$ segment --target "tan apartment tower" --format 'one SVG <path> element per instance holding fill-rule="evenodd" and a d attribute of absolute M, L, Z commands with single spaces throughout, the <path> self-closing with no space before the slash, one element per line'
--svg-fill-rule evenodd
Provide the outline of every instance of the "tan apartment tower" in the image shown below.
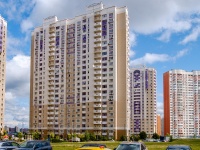
<path fill-rule="evenodd" d="M 5 88 L 6 72 L 6 49 L 7 33 L 7 23 L 4 18 L 0 16 L 0 96 L 1 94 L 0 99 L 0 131 L 2 134 L 4 127 L 4 118 L 5 102 Z"/>
<path fill-rule="evenodd" d="M 157 120 L 156 115 L 157 117 L 156 100 L 157 102 L 156 93 L 156 70 L 153 68 L 148 68 L 144 66 L 139 66 L 141 67 L 133 68 L 130 71 L 130 108 L 131 115 L 130 130 L 132 136 L 132 134 L 136 135 L 140 133 L 141 131 L 145 131 L 149 137 L 147 138 L 151 138 L 153 134 L 157 132 Z"/>
<path fill-rule="evenodd" d="M 188 72 L 184 70 L 172 70 L 165 73 L 164 74 L 164 108 L 164 135 L 165 135 L 169 134 L 173 136 L 173 138 L 188 138 L 199 137 L 200 135 L 200 102 L 199 104 L 200 98 L 200 71 L 196 71 Z"/>
<path fill-rule="evenodd" d="M 161 124 L 161 118 L 160 114 L 157 114 L 157 132 L 155 132 L 159 135 L 162 135 L 161 130 L 161 126 L 162 122 Z"/>
<path fill-rule="evenodd" d="M 31 77 L 30 100 L 30 130 L 40 132 L 42 136 L 46 136 L 51 133 L 64 137 L 68 134 L 75 134 L 84 133 L 87 131 L 94 133 L 96 137 L 103 136 L 110 139 L 118 139 L 123 135 L 128 137 L 129 131 L 129 73 L 129 29 L 128 12 L 126 7 L 122 7 L 118 8 L 114 6 L 113 7 L 103 8 L 103 3 L 96 3 L 87 7 L 87 13 L 73 18 L 59 21 L 56 16 L 46 18 L 41 26 L 35 28 L 32 33 L 31 56 Z"/>

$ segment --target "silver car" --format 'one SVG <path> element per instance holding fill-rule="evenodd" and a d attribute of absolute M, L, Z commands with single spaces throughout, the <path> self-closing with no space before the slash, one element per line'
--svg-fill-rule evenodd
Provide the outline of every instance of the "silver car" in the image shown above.
<path fill-rule="evenodd" d="M 118 147 L 113 150 L 148 150 L 144 143 L 138 142 L 122 142 L 122 143 L 118 145 Z"/>

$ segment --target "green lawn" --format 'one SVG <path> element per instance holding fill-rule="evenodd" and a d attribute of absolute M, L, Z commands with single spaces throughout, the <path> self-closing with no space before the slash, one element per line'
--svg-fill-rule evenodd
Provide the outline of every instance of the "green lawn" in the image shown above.
<path fill-rule="evenodd" d="M 146 147 L 147 145 L 148 150 L 165 150 L 168 145 L 174 145 L 179 144 L 190 145 L 192 148 L 192 150 L 200 150 L 200 139 L 182 139 L 178 140 L 174 140 L 173 142 L 145 142 Z M 86 143 L 86 142 L 64 142 L 60 143 L 52 143 L 53 149 L 54 150 L 74 150 L 82 145 Z M 108 148 L 114 149 L 120 142 L 118 141 L 114 142 L 108 141 L 105 142 L 103 141 L 99 142 L 93 142 L 96 143 L 102 143 L 106 144 Z"/>

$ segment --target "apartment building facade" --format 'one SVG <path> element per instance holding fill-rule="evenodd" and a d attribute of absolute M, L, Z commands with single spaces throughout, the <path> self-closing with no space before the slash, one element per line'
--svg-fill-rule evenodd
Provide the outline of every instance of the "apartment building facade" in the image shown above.
<path fill-rule="evenodd" d="M 160 114 L 157 114 L 157 132 L 155 132 L 159 135 L 162 135 L 161 128 L 162 130 L 161 126 L 162 126 L 161 118 Z"/>
<path fill-rule="evenodd" d="M 96 136 L 101 135 L 109 138 L 118 139 L 123 135 L 128 136 L 129 132 L 129 96 L 129 29 L 128 12 L 126 7 L 119 8 L 115 7 L 103 8 L 103 3 L 97 3 L 87 7 L 87 13 L 76 17 L 72 19 L 58 20 L 56 16 L 45 18 L 42 26 L 35 28 L 32 33 L 31 56 L 31 72 L 30 105 L 30 129 L 33 131 L 38 131 L 45 136 L 52 132 L 57 135 L 61 135 L 65 137 L 67 134 L 80 133 L 87 131 L 94 133 Z"/>
<path fill-rule="evenodd" d="M 149 139 L 150 138 L 151 138 L 153 134 L 157 132 L 157 112 L 156 101 L 157 101 L 156 94 L 156 70 L 153 68 L 148 68 L 144 66 L 143 66 L 136 68 L 132 68 L 130 71 L 130 108 L 131 115 L 130 129 L 130 133 L 136 135 L 140 133 L 141 131 L 145 131 L 147 134 Z"/>
<path fill-rule="evenodd" d="M 173 136 L 173 138 L 188 138 L 199 137 L 200 135 L 200 102 L 199 104 L 200 96 L 200 71 L 196 71 L 188 72 L 184 70 L 172 70 L 167 72 L 163 74 L 164 80 L 164 135 L 169 134 Z"/>
<path fill-rule="evenodd" d="M 1 94 L 0 99 L 0 131 L 2 134 L 4 127 L 4 119 L 5 103 L 5 88 L 6 72 L 6 49 L 7 33 L 7 24 L 6 20 L 2 17 L 0 15 L 0 96 Z"/>

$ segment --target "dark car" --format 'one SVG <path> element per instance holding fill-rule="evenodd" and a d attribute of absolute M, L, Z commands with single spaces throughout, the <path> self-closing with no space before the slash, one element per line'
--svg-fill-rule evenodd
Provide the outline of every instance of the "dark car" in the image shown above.
<path fill-rule="evenodd" d="M 192 150 L 192 148 L 190 146 L 186 145 L 171 145 L 167 147 L 166 150 Z"/>
<path fill-rule="evenodd" d="M 16 148 L 19 148 L 21 146 L 19 144 L 13 141 L 0 141 L 0 150 L 12 150 Z"/>
<path fill-rule="evenodd" d="M 87 143 L 89 144 L 85 144 L 80 147 L 81 148 L 75 149 L 78 150 L 112 150 L 108 148 L 107 148 L 105 144 L 98 143 L 100 144 L 96 143 Z"/>
<path fill-rule="evenodd" d="M 16 148 L 15 150 L 52 150 L 52 146 L 51 146 L 49 141 L 37 140 L 33 140 L 31 141 L 27 141 L 21 144 L 20 143 L 20 148 Z"/>
<path fill-rule="evenodd" d="M 118 145 L 118 147 L 113 150 L 148 150 L 144 143 L 138 142 L 122 142 L 122 143 Z"/>

